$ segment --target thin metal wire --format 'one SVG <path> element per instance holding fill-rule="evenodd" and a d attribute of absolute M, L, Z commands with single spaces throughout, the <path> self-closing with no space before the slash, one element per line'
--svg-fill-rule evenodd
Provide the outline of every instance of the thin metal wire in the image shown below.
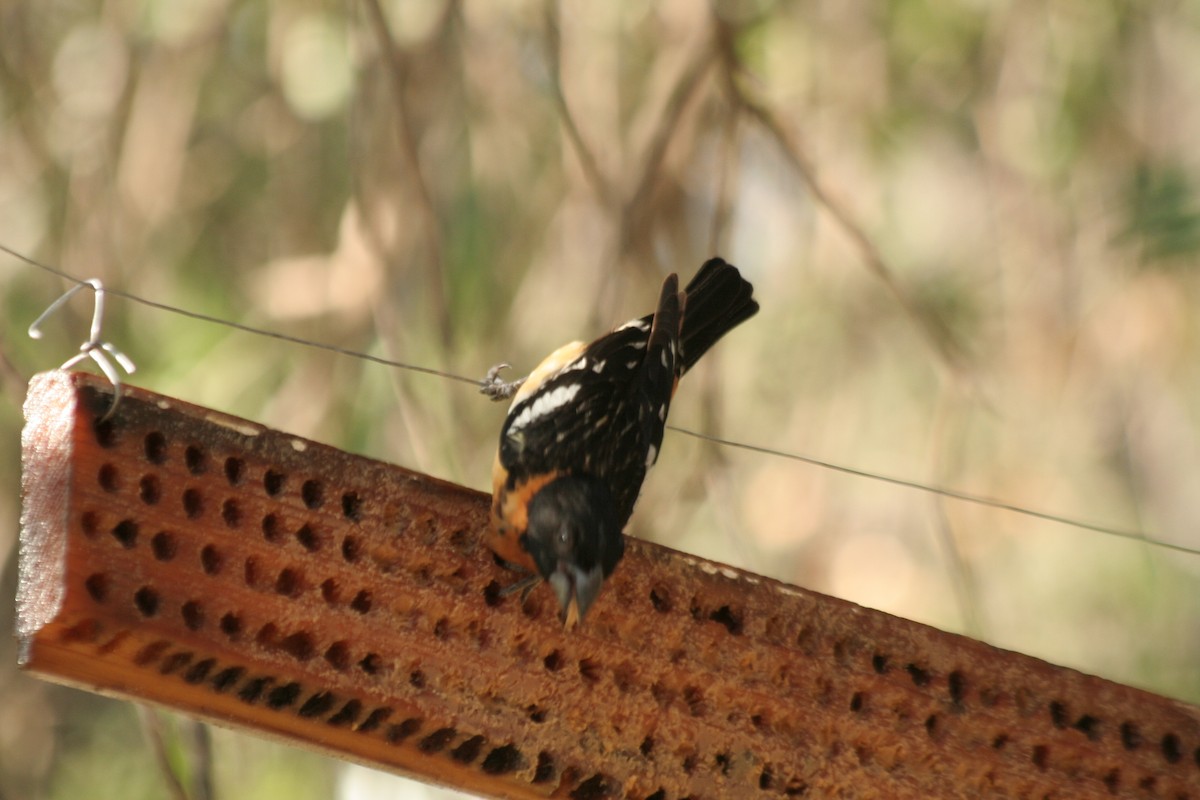
<path fill-rule="evenodd" d="M 886 483 L 1098 533 L 1190 555 L 1200 555 L 1200 549 L 1165 541 L 1141 532 L 1087 521 L 1027 508 L 1009 502 L 846 466 L 799 454 L 727 439 L 669 425 L 669 430 L 718 445 L 800 462 L 858 477 Z M 153 301 L 119 290 L 105 289 L 106 293 L 122 297 L 149 307 L 245 332 L 360 359 L 386 366 L 427 374 L 476 386 L 485 394 L 489 394 L 494 384 L 499 382 L 495 367 L 482 381 L 443 371 L 383 358 L 328 344 L 257 328 Z M 23 262 L 78 284 L 72 292 L 90 283 L 58 269 L 41 263 L 0 244 L 1 251 Z M 64 368 L 89 355 L 96 361 L 96 351 L 94 347 L 64 364 Z M 54 303 L 34 324 L 31 329 L 70 296 L 71 292 Z M 117 385 L 111 366 L 97 361 L 107 376 Z M 98 343 L 98 347 L 122 359 L 107 343 Z"/>
<path fill-rule="evenodd" d="M 85 286 L 94 290 L 94 306 L 89 336 L 80 347 L 80 352 L 62 364 L 60 369 L 69 369 L 86 358 L 91 358 L 113 385 L 113 400 L 108 410 L 101 419 L 105 421 L 116 411 L 121 397 L 121 382 L 119 373 L 108 356 L 112 356 L 127 374 L 132 374 L 137 370 L 132 360 L 112 344 L 101 340 L 103 324 L 105 289 L 99 279 L 86 279 L 70 288 L 50 305 L 29 327 L 28 334 L 33 340 L 42 338 L 41 324 Z"/>

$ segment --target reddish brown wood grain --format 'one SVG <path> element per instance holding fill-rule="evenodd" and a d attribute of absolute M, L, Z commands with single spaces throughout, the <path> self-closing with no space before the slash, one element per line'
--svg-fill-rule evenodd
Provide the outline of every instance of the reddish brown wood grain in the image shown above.
<path fill-rule="evenodd" d="M 171 708 L 391 770 L 493 796 L 646 799 L 812 797 L 1200 797 L 1200 716 L 1196 708 L 643 542 L 632 541 L 626 558 L 581 630 L 562 630 L 548 589 L 536 589 L 524 606 L 498 590 L 512 580 L 479 546 L 489 499 L 480 493 L 128 386 L 116 416 L 99 423 L 110 399 L 108 384 L 88 374 L 51 372 L 33 379 L 26 407 L 18 633 L 25 667 L 48 678 Z"/>

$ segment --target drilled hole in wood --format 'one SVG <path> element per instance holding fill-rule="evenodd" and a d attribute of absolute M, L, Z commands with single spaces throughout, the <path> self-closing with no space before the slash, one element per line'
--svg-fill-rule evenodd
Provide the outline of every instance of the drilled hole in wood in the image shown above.
<path fill-rule="evenodd" d="M 1178 763 L 1183 757 L 1183 753 L 1181 741 L 1177 735 L 1173 733 L 1168 733 L 1163 736 L 1160 746 L 1163 756 L 1169 763 L 1174 764 Z"/>
<path fill-rule="evenodd" d="M 143 475 L 139 481 L 139 496 L 142 502 L 147 505 L 156 505 L 161 498 L 161 488 L 158 479 L 152 475 Z"/>
<path fill-rule="evenodd" d="M 362 713 L 362 704 L 359 700 L 351 699 L 344 704 L 340 710 L 328 719 L 328 724 L 336 727 L 353 725 Z"/>
<path fill-rule="evenodd" d="M 414 688 L 421 689 L 425 688 L 426 684 L 426 678 L 424 673 L 420 670 L 414 670 L 410 672 L 409 678 L 409 682 Z"/>
<path fill-rule="evenodd" d="M 1032 763 L 1040 770 L 1045 770 L 1048 758 L 1048 747 L 1045 745 L 1035 745 L 1032 751 L 1031 758 Z"/>
<path fill-rule="evenodd" d="M 237 501 L 231 498 L 223 501 L 221 515 L 224 522 L 227 527 L 233 529 L 239 526 L 242 518 L 242 514 Z"/>
<path fill-rule="evenodd" d="M 155 558 L 160 561 L 170 561 L 175 557 L 177 550 L 177 544 L 174 535 L 166 531 L 160 531 L 153 536 L 151 540 L 151 549 Z"/>
<path fill-rule="evenodd" d="M 1055 728 L 1064 729 L 1069 725 L 1069 718 L 1066 704 L 1060 701 L 1054 701 L 1049 704 L 1049 710 L 1051 721 Z"/>
<path fill-rule="evenodd" d="M 181 605 L 181 615 L 186 626 L 191 630 L 197 630 L 203 625 L 204 619 L 204 613 L 203 608 L 200 603 L 194 600 L 190 600 Z"/>
<path fill-rule="evenodd" d="M 610 795 L 611 791 L 610 783 L 604 775 L 597 773 L 579 784 L 568 796 L 573 800 L 601 800 Z"/>
<path fill-rule="evenodd" d="M 268 514 L 263 517 L 261 524 L 261 529 L 264 539 L 273 543 L 278 543 L 281 539 L 283 535 L 282 528 L 279 518 L 274 514 Z"/>
<path fill-rule="evenodd" d="M 144 586 L 135 591 L 134 598 L 135 605 L 140 614 L 145 617 L 151 617 L 157 614 L 160 602 L 158 593 L 150 586 Z"/>
<path fill-rule="evenodd" d="M 201 565 L 204 572 L 209 575 L 215 575 L 220 572 L 224 561 L 223 557 L 217 548 L 210 544 L 205 546 L 201 550 L 200 555 Z"/>
<path fill-rule="evenodd" d="M 267 695 L 266 705 L 273 710 L 280 710 L 292 705 L 297 701 L 302 690 L 299 684 L 295 682 L 291 682 L 270 691 Z"/>
<path fill-rule="evenodd" d="M 244 476 L 245 470 L 245 463 L 241 458 L 230 456 L 224 461 L 224 473 L 229 484 L 233 486 L 240 484 Z"/>
<path fill-rule="evenodd" d="M 733 610 L 727 605 L 723 605 L 709 615 L 709 619 L 722 625 L 733 635 L 741 635 L 743 628 L 742 612 Z"/>
<path fill-rule="evenodd" d="M 939 726 L 939 718 L 937 714 L 931 714 L 925 720 L 924 725 L 927 735 L 934 738 L 937 735 Z"/>
<path fill-rule="evenodd" d="M 361 554 L 361 544 L 358 538 L 354 536 L 348 535 L 343 538 L 341 549 L 342 558 L 348 563 L 353 563 L 357 561 Z"/>
<path fill-rule="evenodd" d="M 216 663 L 215 659 L 209 658 L 196 663 L 185 673 L 184 678 L 185 682 L 195 685 L 204 681 Z"/>
<path fill-rule="evenodd" d="M 671 611 L 672 605 L 669 592 L 663 586 L 655 586 L 650 590 L 649 597 L 653 608 L 660 613 L 667 613 Z"/>
<path fill-rule="evenodd" d="M 268 470 L 264 475 L 263 481 L 264 489 L 268 496 L 274 497 L 281 493 L 285 484 L 285 475 L 274 470 Z"/>
<path fill-rule="evenodd" d="M 368 716 L 356 729 L 357 732 L 364 733 L 369 733 L 380 728 L 385 721 L 390 717 L 393 712 L 392 709 L 385 707 L 374 709 Z"/>
<path fill-rule="evenodd" d="M 451 546 L 461 551 L 465 551 L 474 547 L 476 539 L 471 530 L 463 526 L 452 531 L 447 538 Z"/>
<path fill-rule="evenodd" d="M 255 641 L 260 645 L 268 647 L 273 646 L 278 637 L 278 628 L 274 623 L 268 622 L 261 627 L 255 637 Z"/>
<path fill-rule="evenodd" d="M 1103 781 L 1106 787 L 1111 794 L 1116 794 L 1120 786 L 1120 773 L 1118 769 L 1114 768 L 1107 773 L 1104 778 Z"/>
<path fill-rule="evenodd" d="M 865 697 L 864 692 L 855 692 L 851 699 L 849 707 L 851 711 L 856 713 L 862 711 L 864 707 Z"/>
<path fill-rule="evenodd" d="M 491 750 L 485 757 L 480 766 L 483 772 L 490 775 L 499 775 L 511 773 L 519 769 L 522 764 L 522 757 L 520 752 L 513 744 L 507 744 Z"/>
<path fill-rule="evenodd" d="M 1009 741 L 1009 736 L 1003 732 L 994 737 L 991 745 L 993 749 L 1000 750 L 1004 748 Z"/>
<path fill-rule="evenodd" d="M 329 604 L 334 604 L 338 602 L 340 594 L 338 585 L 334 579 L 330 578 L 322 582 L 321 587 L 322 598 Z"/>
<path fill-rule="evenodd" d="M 955 670 L 948 675 L 948 687 L 951 700 L 954 705 L 960 707 L 963 705 L 967 689 L 967 684 L 965 676 L 961 671 Z"/>
<path fill-rule="evenodd" d="M 158 640 L 147 645 L 140 650 L 134 657 L 134 663 L 139 666 L 146 666 L 152 663 L 156 660 L 169 648 L 170 644 L 166 641 Z"/>
<path fill-rule="evenodd" d="M 376 675 L 380 673 L 383 667 L 382 657 L 377 654 L 373 653 L 368 653 L 357 663 L 360 670 L 369 675 Z"/>
<path fill-rule="evenodd" d="M 877 653 L 872 656 L 872 669 L 878 674 L 885 674 L 889 669 L 889 664 L 887 656 Z"/>
<path fill-rule="evenodd" d="M 85 588 L 94 601 L 101 603 L 105 601 L 107 597 L 110 583 L 107 575 L 103 573 L 94 573 L 85 580 Z"/>
<path fill-rule="evenodd" d="M 646 797 L 645 800 L 666 800 L 666 793 L 664 788 L 661 787 L 654 792 Z"/>
<path fill-rule="evenodd" d="M 639 751 L 644 758 L 650 758 L 653 752 L 655 744 L 655 740 L 647 734 L 639 745 Z"/>
<path fill-rule="evenodd" d="M 1095 741 L 1100 739 L 1099 723 L 1098 719 L 1088 714 L 1084 714 L 1074 723 L 1073 727 L 1087 736 L 1088 740 Z"/>
<path fill-rule="evenodd" d="M 461 743 L 450 752 L 450 757 L 456 761 L 465 764 L 473 763 L 479 756 L 487 740 L 482 735 L 477 735 L 469 738 Z"/>
<path fill-rule="evenodd" d="M 170 655 L 165 658 L 160 666 L 160 674 L 167 675 L 173 673 L 189 664 L 193 658 L 193 654 L 189 652 L 178 652 Z"/>
<path fill-rule="evenodd" d="M 186 516 L 191 519 L 199 518 L 203 511 L 203 500 L 201 492 L 197 489 L 191 488 L 184 491 L 182 498 L 182 505 Z"/>
<path fill-rule="evenodd" d="M 684 773 L 690 775 L 694 773 L 698 765 L 698 759 L 696 753 L 691 753 L 685 757 L 681 763 L 681 768 Z"/>
<path fill-rule="evenodd" d="M 344 641 L 334 641 L 327 649 L 324 655 L 325 660 L 333 667 L 338 670 L 347 670 L 350 664 L 350 656 L 348 643 Z"/>
<path fill-rule="evenodd" d="M 909 663 L 905 668 L 914 684 L 919 687 L 923 687 L 929 684 L 931 679 L 928 672 L 915 664 Z"/>
<path fill-rule="evenodd" d="M 439 752 L 445 748 L 457 735 L 457 731 L 452 727 L 443 727 L 431 733 L 422 739 L 418 746 L 421 751 L 427 754 L 431 754 Z"/>
<path fill-rule="evenodd" d="M 303 592 L 303 580 L 301 571 L 291 568 L 284 568 L 279 573 L 276 579 L 274 588 L 277 594 L 289 597 L 297 597 Z"/>
<path fill-rule="evenodd" d="M 330 711 L 337 702 L 337 698 L 331 692 L 318 692 L 307 699 L 298 710 L 297 714 L 303 718 L 312 718 L 322 716 Z"/>
<path fill-rule="evenodd" d="M 557 650 L 553 650 L 543 658 L 544 667 L 548 670 L 552 672 L 560 670 L 564 664 L 564 659 L 562 653 Z"/>
<path fill-rule="evenodd" d="M 585 682 L 594 684 L 600 681 L 600 665 L 592 659 L 584 658 L 579 661 L 579 673 L 581 677 Z"/>
<path fill-rule="evenodd" d="M 167 441 L 165 436 L 161 432 L 153 431 L 145 435 L 143 442 L 145 456 L 148 461 L 155 464 L 164 464 L 167 458 Z"/>
<path fill-rule="evenodd" d="M 190 445 L 185 449 L 184 458 L 186 467 L 189 473 L 193 475 L 200 475 L 207 471 L 207 459 L 203 450 L 196 445 Z"/>
<path fill-rule="evenodd" d="M 806 655 L 811 656 L 815 654 L 817 647 L 817 636 L 811 625 L 804 625 L 797 634 L 795 644 L 796 648 Z"/>
<path fill-rule="evenodd" d="M 104 420 L 97 418 L 92 422 L 92 427 L 97 443 L 103 448 L 108 449 L 114 447 L 117 443 L 116 431 L 115 426 L 112 420 Z"/>
<path fill-rule="evenodd" d="M 319 480 L 313 479 L 309 479 L 302 484 L 301 489 L 301 498 L 307 508 L 314 510 L 320 508 L 323 503 L 324 495 L 324 489 L 323 485 Z"/>
<path fill-rule="evenodd" d="M 242 622 L 239 616 L 231 612 L 223 615 L 220 621 L 219 626 L 222 632 L 229 638 L 235 638 L 239 636 L 243 628 Z"/>
<path fill-rule="evenodd" d="M 415 734 L 420 730 L 422 724 L 421 720 L 414 718 L 408 718 L 401 722 L 390 726 L 387 734 L 387 738 L 390 743 L 395 744 L 405 740 Z"/>
<path fill-rule="evenodd" d="M 760 790 L 770 790 L 774 785 L 774 777 L 770 767 L 764 767 L 760 774 L 758 783 Z"/>
<path fill-rule="evenodd" d="M 98 620 L 89 618 L 80 621 L 62 632 L 61 637 L 64 642 L 94 642 L 99 635 L 100 627 Z"/>
<path fill-rule="evenodd" d="M 112 530 L 112 535 L 124 548 L 129 549 L 133 548 L 136 544 L 139 530 L 137 525 L 133 520 L 127 519 L 118 523 Z"/>
<path fill-rule="evenodd" d="M 308 552 L 314 552 L 320 549 L 322 543 L 320 535 L 317 532 L 311 525 L 306 523 L 299 528 L 295 533 L 295 537 L 298 543 Z"/>
<path fill-rule="evenodd" d="M 289 635 L 280 642 L 280 648 L 297 660 L 307 660 L 312 657 L 315 651 L 315 646 L 312 636 L 306 632 L 301 631 Z"/>
<path fill-rule="evenodd" d="M 539 706 L 535 705 L 528 705 L 525 710 L 528 718 L 537 725 L 545 722 L 547 715 L 546 710 Z"/>
<path fill-rule="evenodd" d="M 550 781 L 555 776 L 555 768 L 554 761 L 551 755 L 544 751 L 538 753 L 536 765 L 533 777 L 530 783 L 539 784 Z"/>
<path fill-rule="evenodd" d="M 243 581 L 246 586 L 250 588 L 256 588 L 260 581 L 261 571 L 257 560 L 252 557 L 245 558 L 243 573 Z"/>
<path fill-rule="evenodd" d="M 704 716 L 708 709 L 703 692 L 699 687 L 693 686 L 687 686 L 683 692 L 683 698 L 692 716 L 697 717 Z"/>
<path fill-rule="evenodd" d="M 1133 750 L 1138 748 L 1141 743 L 1141 736 L 1136 726 L 1131 722 L 1126 721 L 1120 727 L 1120 733 L 1123 746 L 1127 750 Z"/>
<path fill-rule="evenodd" d="M 217 692 L 225 692 L 232 688 L 241 678 L 245 672 L 244 668 L 240 667 L 232 667 L 222 670 L 213 677 L 211 684 Z"/>
<path fill-rule="evenodd" d="M 84 511 L 80 517 L 80 527 L 87 538 L 94 538 L 98 532 L 99 528 L 99 517 L 97 513 L 93 511 Z"/>
<path fill-rule="evenodd" d="M 344 517 L 352 521 L 358 521 L 361 519 L 362 507 L 362 502 L 359 496 L 356 492 L 347 492 L 342 495 L 341 502 L 342 512 Z"/>
<path fill-rule="evenodd" d="M 443 641 L 447 640 L 450 635 L 450 624 L 449 619 L 445 617 L 441 617 L 434 623 L 433 634 L 436 639 Z"/>
<path fill-rule="evenodd" d="M 483 593 L 485 604 L 489 607 L 498 607 L 503 601 L 502 588 L 498 582 L 494 580 L 486 585 Z"/>
<path fill-rule="evenodd" d="M 714 758 L 714 765 L 721 774 L 727 776 L 731 766 L 732 758 L 729 753 L 718 753 Z"/>
<path fill-rule="evenodd" d="M 760 712 L 752 715 L 750 718 L 752 724 L 756 729 L 765 731 L 770 729 L 770 724 L 767 717 L 764 713 Z"/>
<path fill-rule="evenodd" d="M 359 591 L 352 600 L 349 607 L 360 614 L 366 614 L 371 610 L 372 604 L 372 596 L 370 591 L 364 589 Z"/>
<path fill-rule="evenodd" d="M 239 691 L 237 696 L 244 702 L 253 704 L 259 700 L 263 693 L 273 681 L 268 677 L 260 677 L 249 680 Z"/>

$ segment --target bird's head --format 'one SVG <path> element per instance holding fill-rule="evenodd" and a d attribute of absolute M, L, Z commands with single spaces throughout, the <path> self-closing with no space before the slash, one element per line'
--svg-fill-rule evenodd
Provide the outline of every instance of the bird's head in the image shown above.
<path fill-rule="evenodd" d="M 581 620 L 600 593 L 603 582 L 613 571 L 624 553 L 624 541 L 613 498 L 606 484 L 593 476 L 562 476 L 550 482 L 534 495 L 528 506 L 528 525 L 523 541 L 536 565 L 540 576 L 551 585 L 559 601 L 561 618 L 570 626 Z"/>

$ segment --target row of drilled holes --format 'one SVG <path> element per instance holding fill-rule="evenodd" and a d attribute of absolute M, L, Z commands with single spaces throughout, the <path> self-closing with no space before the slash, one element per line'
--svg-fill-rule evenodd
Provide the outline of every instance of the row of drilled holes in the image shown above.
<path fill-rule="evenodd" d="M 158 431 L 151 431 L 143 437 L 143 452 L 147 462 L 160 466 L 166 464 L 170 457 L 170 446 L 165 435 Z M 184 448 L 183 461 L 189 473 L 197 477 L 207 473 L 210 467 L 208 454 L 200 447 L 193 444 Z M 325 491 L 323 482 L 310 478 L 300 485 L 300 499 L 310 511 L 323 507 Z M 231 455 L 222 462 L 224 475 L 231 486 L 240 486 L 246 476 L 245 460 Z M 289 478 L 286 474 L 269 468 L 263 475 L 263 489 L 269 497 L 277 497 L 284 492 Z M 341 496 L 341 513 L 347 520 L 358 521 L 362 513 L 362 502 L 358 492 L 349 491 Z M 98 442 L 102 447 L 111 448 L 118 444 L 115 430 L 110 422 L 96 422 L 95 427 Z M 101 485 L 110 491 L 116 491 L 118 477 L 114 465 L 105 465 L 101 471 Z M 144 500 L 157 495 L 157 482 L 151 475 L 149 481 L 144 477 L 140 487 Z"/>
<path fill-rule="evenodd" d="M 192 686 L 206 683 L 210 689 L 221 694 L 235 692 L 239 700 L 248 704 L 262 702 L 270 709 L 281 712 L 291 709 L 300 717 L 311 720 L 323 719 L 329 726 L 352 727 L 356 733 L 370 734 L 379 732 L 389 744 L 397 745 L 414 739 L 426 725 L 421 718 L 411 717 L 397 723 L 388 723 L 394 712 L 390 707 L 382 706 L 366 714 L 363 704 L 354 698 L 343 702 L 333 693 L 324 691 L 313 692 L 301 702 L 306 691 L 297 681 L 279 685 L 271 676 L 249 677 L 247 669 L 240 667 L 219 668 L 215 659 L 209 658 L 193 663 L 194 655 L 186 651 L 171 653 L 169 642 L 159 641 L 146 646 L 133 659 L 141 667 L 151 667 L 156 662 L 162 675 L 177 674 Z M 476 764 L 486 774 L 499 776 L 518 771 L 526 762 L 524 754 L 513 743 L 489 748 L 485 737 L 478 735 L 463 738 L 454 727 L 441 727 L 427 733 L 416 742 L 416 747 L 427 756 L 445 753 L 452 759 L 464 765 Z M 614 787 L 613 782 L 599 773 L 583 779 L 569 768 L 563 771 L 562 784 L 574 787 L 568 796 L 574 800 L 598 800 L 609 795 Z M 547 751 L 538 752 L 530 783 L 543 784 L 553 779 L 557 772 L 554 758 Z"/>
<path fill-rule="evenodd" d="M 286 567 L 279 572 L 273 582 L 268 583 L 258 562 L 254 557 L 247 557 L 244 562 L 243 581 L 249 588 L 262 589 L 272 586 L 277 593 L 292 598 L 299 597 L 308 587 L 304 572 L 296 567 Z M 319 585 L 322 598 L 330 605 L 344 604 L 362 615 L 371 610 L 373 602 L 372 593 L 366 589 L 359 590 L 350 600 L 344 602 L 341 588 L 336 580 L 328 578 Z M 168 531 L 158 531 L 150 539 L 151 550 L 157 560 L 167 563 L 176 557 L 178 549 L 176 535 Z M 111 535 L 124 549 L 134 549 L 140 540 L 140 526 L 134 519 L 122 519 L 109 530 Z M 226 560 L 221 550 L 212 544 L 205 544 L 200 551 L 200 566 L 207 575 L 217 575 L 223 570 Z M 88 538 L 96 538 L 100 527 L 100 517 L 95 511 L 85 511 L 81 516 L 81 528 Z M 342 544 L 343 556 L 349 561 L 356 560 L 359 550 L 357 540 L 347 535 Z M 303 543 L 310 528 L 305 524 L 295 534 Z"/>
<path fill-rule="evenodd" d="M 143 474 L 138 481 L 138 496 L 145 505 L 156 506 L 161 500 L 161 487 L 158 477 L 152 474 Z M 184 512 L 189 519 L 198 519 L 204 512 L 203 494 L 194 487 L 185 490 L 181 499 Z M 311 524 L 305 523 L 293 536 L 306 550 L 312 552 L 321 548 L 325 537 Z M 103 491 L 116 494 L 120 488 L 119 471 L 113 463 L 104 463 L 98 471 L 97 480 Z M 221 516 L 226 526 L 232 529 L 240 527 L 243 517 L 240 506 L 235 499 L 226 499 L 221 506 Z M 261 524 L 264 538 L 275 543 L 282 541 L 284 537 L 279 518 L 274 514 L 267 514 Z M 361 549 L 357 538 L 348 535 L 344 538 L 342 546 L 343 557 L 349 562 L 358 559 Z M 343 495 L 343 507 L 349 519 L 358 519 L 360 506 L 357 493 L 350 492 Z M 320 497 L 320 483 L 310 480 L 304 486 L 316 486 L 314 497 Z"/>

